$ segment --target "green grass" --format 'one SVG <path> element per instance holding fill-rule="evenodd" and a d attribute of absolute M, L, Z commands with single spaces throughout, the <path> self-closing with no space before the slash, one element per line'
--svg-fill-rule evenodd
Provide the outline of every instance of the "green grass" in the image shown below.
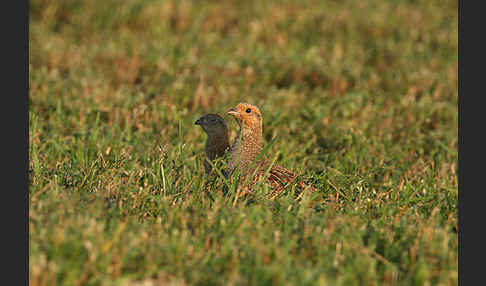
<path fill-rule="evenodd" d="M 30 0 L 29 125 L 29 209 L 30 247 L 29 272 L 31 285 L 435 285 L 456 285 L 458 276 L 457 143 L 458 28 L 457 1 L 311 1 L 114 1 L 56 1 Z M 272 200 L 265 196 L 266 186 L 260 186 L 251 200 L 241 200 L 234 207 L 232 197 L 221 196 L 222 181 L 208 181 L 203 177 L 204 133 L 193 121 L 207 112 L 225 115 L 234 138 L 237 126 L 224 112 L 241 101 L 256 104 L 262 110 L 266 143 L 276 139 L 268 152 L 279 164 L 298 172 L 319 189 L 314 207 L 307 207 L 311 197 L 297 202 L 290 191 Z"/>

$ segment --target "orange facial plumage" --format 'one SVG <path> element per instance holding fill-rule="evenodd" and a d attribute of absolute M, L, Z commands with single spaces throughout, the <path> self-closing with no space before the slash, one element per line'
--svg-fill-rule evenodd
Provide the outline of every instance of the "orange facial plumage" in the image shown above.
<path fill-rule="evenodd" d="M 262 179 L 263 176 L 270 165 L 270 161 L 265 157 L 261 158 L 258 162 L 255 162 L 254 167 L 250 169 L 249 167 L 263 149 L 263 120 L 261 112 L 257 106 L 247 103 L 240 103 L 226 112 L 235 118 L 240 128 L 230 150 L 231 157 L 230 168 L 226 173 L 231 174 L 239 165 L 241 173 L 245 179 L 248 174 L 254 174 L 250 179 L 250 186 L 244 186 L 245 192 L 251 190 L 251 184 Z M 275 164 L 270 169 L 265 181 L 271 185 L 274 194 L 277 194 L 285 188 L 288 184 L 296 179 L 297 175 L 290 170 Z M 298 185 L 303 188 L 315 191 L 315 188 L 299 182 Z"/>

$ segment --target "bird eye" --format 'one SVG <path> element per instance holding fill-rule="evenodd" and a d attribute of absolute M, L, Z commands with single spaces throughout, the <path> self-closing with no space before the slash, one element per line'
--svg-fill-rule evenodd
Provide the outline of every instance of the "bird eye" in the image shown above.
<path fill-rule="evenodd" d="M 246 110 L 246 113 L 250 113 L 251 111 L 250 107 L 249 109 L 248 107 Z"/>

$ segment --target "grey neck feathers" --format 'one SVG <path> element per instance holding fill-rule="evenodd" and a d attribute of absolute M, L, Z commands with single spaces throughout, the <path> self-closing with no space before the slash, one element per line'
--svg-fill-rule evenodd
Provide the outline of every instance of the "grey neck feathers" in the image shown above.
<path fill-rule="evenodd" d="M 227 132 L 220 132 L 216 133 L 208 134 L 208 135 L 205 146 L 207 156 L 208 156 L 210 160 L 214 160 L 216 157 L 223 156 L 225 152 L 229 147 L 229 140 Z"/>

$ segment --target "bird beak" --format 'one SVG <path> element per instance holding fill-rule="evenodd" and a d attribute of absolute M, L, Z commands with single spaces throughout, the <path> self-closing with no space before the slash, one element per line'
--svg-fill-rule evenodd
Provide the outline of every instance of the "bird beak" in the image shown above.
<path fill-rule="evenodd" d="M 236 108 L 231 108 L 231 109 L 227 111 L 227 114 L 234 116 L 234 117 L 239 118 L 239 113 Z"/>
<path fill-rule="evenodd" d="M 194 124 L 197 125 L 201 125 L 201 120 L 199 119 L 197 120 L 196 120 Z"/>

